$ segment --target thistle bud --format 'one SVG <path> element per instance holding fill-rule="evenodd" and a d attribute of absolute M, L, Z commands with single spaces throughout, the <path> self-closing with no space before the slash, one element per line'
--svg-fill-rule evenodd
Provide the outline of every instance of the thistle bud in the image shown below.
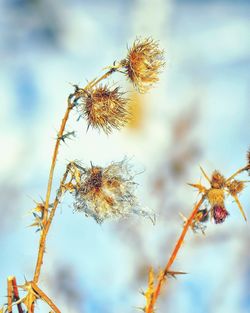
<path fill-rule="evenodd" d="M 212 175 L 211 184 L 212 188 L 220 189 L 224 187 L 225 183 L 225 179 L 223 175 L 221 175 L 218 171 L 214 171 Z"/>
<path fill-rule="evenodd" d="M 216 224 L 223 223 L 229 214 L 227 210 L 226 210 L 224 206 L 216 205 L 215 205 L 212 210 L 213 214 L 213 217 Z"/>
<path fill-rule="evenodd" d="M 243 190 L 245 185 L 244 186 L 244 182 L 235 180 L 234 180 L 228 185 L 228 190 L 229 192 L 232 196 L 236 196 L 238 194 Z"/>
<path fill-rule="evenodd" d="M 160 50 L 157 42 L 150 38 L 142 40 L 137 39 L 129 50 L 128 55 L 126 59 L 122 61 L 124 67 L 127 75 L 134 85 L 137 90 L 142 93 L 147 91 L 159 80 L 158 76 L 164 64 L 163 50 Z"/>

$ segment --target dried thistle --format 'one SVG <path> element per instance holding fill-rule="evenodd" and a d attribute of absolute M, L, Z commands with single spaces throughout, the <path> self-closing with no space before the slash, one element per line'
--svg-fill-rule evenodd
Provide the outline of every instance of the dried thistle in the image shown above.
<path fill-rule="evenodd" d="M 125 67 L 126 73 L 129 78 L 134 85 L 137 90 L 142 93 L 146 92 L 159 80 L 158 76 L 164 64 L 164 55 L 163 50 L 159 49 L 159 44 L 151 38 L 147 38 L 142 40 L 138 39 L 134 42 L 133 46 L 129 49 L 128 54 L 126 59 L 122 61 L 123 66 Z"/>
<path fill-rule="evenodd" d="M 202 173 L 206 179 L 210 184 L 210 188 L 207 188 L 200 184 L 190 184 L 191 186 L 196 188 L 201 193 L 202 193 L 211 206 L 210 212 L 212 218 L 216 224 L 223 223 L 229 214 L 225 207 L 225 199 L 227 195 L 231 195 L 234 199 L 242 215 L 245 220 L 247 219 L 244 211 L 240 202 L 238 198 L 238 194 L 244 189 L 245 185 L 244 181 L 235 180 L 234 177 L 247 169 L 247 167 L 244 167 L 231 176 L 227 179 L 217 171 L 213 172 L 210 180 L 208 176 L 202 168 L 201 169 Z"/>
<path fill-rule="evenodd" d="M 134 213 L 150 217 L 149 213 L 145 210 L 142 210 L 134 193 L 137 184 L 133 181 L 135 175 L 126 160 L 119 162 L 114 162 L 105 168 L 96 166 L 92 166 L 89 168 L 84 168 L 76 163 L 71 163 L 72 172 L 72 179 L 71 192 L 73 191 L 75 198 L 74 206 L 76 211 L 83 212 L 88 216 L 93 217 L 98 223 L 102 223 L 106 218 L 124 217 Z"/>
<path fill-rule="evenodd" d="M 80 105 L 79 110 L 81 115 L 85 116 L 88 122 L 88 129 L 90 125 L 94 128 L 102 129 L 107 133 L 111 132 L 113 128 L 119 129 L 127 123 L 129 118 L 128 103 L 128 99 L 124 98 L 124 93 L 121 92 L 119 87 L 111 89 L 106 85 L 100 85 L 94 88 L 90 89 L 83 92 L 81 97 L 82 101 L 82 105 Z"/>
<path fill-rule="evenodd" d="M 221 175 L 219 171 L 215 170 L 212 174 L 211 183 L 212 188 L 219 189 L 224 187 L 225 183 L 225 179 L 223 175 Z"/>
<path fill-rule="evenodd" d="M 238 194 L 242 191 L 243 191 L 243 190 L 245 186 L 244 182 L 236 180 L 234 180 L 230 183 L 229 183 L 227 187 L 229 192 L 232 196 L 236 196 Z"/>
<path fill-rule="evenodd" d="M 151 38 L 141 42 L 137 42 L 131 50 L 127 61 L 114 62 L 112 66 L 108 66 L 107 71 L 100 76 L 92 80 L 83 88 L 73 85 L 74 91 L 68 96 L 66 108 L 57 135 L 52 155 L 44 204 L 39 202 L 33 212 L 34 220 L 32 226 L 36 226 L 40 232 L 40 238 L 33 279 L 19 287 L 24 289 L 26 294 L 22 299 L 18 299 L 18 287 L 11 284 L 12 280 L 8 281 L 7 289 L 8 297 L 7 311 L 12 311 L 12 306 L 17 305 L 19 313 L 23 313 L 21 304 L 25 304 L 29 313 L 34 313 L 37 300 L 44 300 L 55 313 L 60 313 L 60 311 L 50 298 L 40 289 L 38 285 L 45 252 L 47 237 L 58 206 L 65 192 L 68 191 L 75 194 L 75 209 L 93 217 L 100 223 L 105 219 L 110 217 L 125 216 L 134 213 L 151 218 L 150 214 L 145 210 L 141 209 L 134 194 L 135 186 L 133 179 L 135 175 L 125 160 L 121 162 L 113 163 L 105 168 L 94 166 L 90 168 L 84 168 L 76 162 L 72 162 L 68 165 L 52 202 L 51 201 L 55 169 L 61 143 L 75 136 L 75 131 L 66 132 L 66 127 L 72 110 L 76 108 L 83 115 L 87 118 L 88 126 L 104 130 L 107 134 L 114 128 L 118 129 L 126 124 L 129 116 L 128 109 L 128 101 L 118 87 L 110 89 L 107 84 L 101 85 L 99 84 L 116 72 L 123 73 L 124 67 L 140 90 L 147 88 L 158 80 L 157 74 L 162 63 L 162 53 L 155 42 Z M 135 71 L 137 78 L 130 71 Z M 68 181 L 70 173 L 72 178 Z M 5 306 L 0 311 L 6 310 Z"/>
<path fill-rule="evenodd" d="M 177 257 L 179 251 L 183 244 L 186 235 L 190 227 L 193 231 L 201 230 L 204 234 L 204 225 L 208 220 L 209 214 L 216 224 L 223 223 L 229 214 L 229 213 L 225 207 L 224 201 L 227 195 L 231 195 L 235 201 L 239 209 L 245 220 L 246 220 L 246 216 L 237 195 L 244 189 L 244 186 L 247 181 L 243 181 L 235 180 L 235 177 L 244 172 L 249 170 L 249 164 L 239 169 L 233 174 L 229 178 L 225 179 L 217 170 L 213 172 L 210 178 L 201 167 L 202 174 L 209 183 L 209 189 L 199 183 L 197 184 L 188 184 L 197 189 L 201 197 L 194 207 L 188 218 L 187 218 L 181 214 L 181 216 L 184 220 L 184 225 L 180 235 L 169 258 L 162 275 L 159 276 L 153 290 L 150 295 L 150 299 L 146 299 L 145 313 L 151 313 L 155 312 L 155 306 L 165 280 L 166 275 L 170 272 L 173 264 Z M 210 209 L 201 209 L 202 205 L 206 202 L 210 205 Z M 149 288 L 150 286 L 150 280 L 149 282 Z"/>

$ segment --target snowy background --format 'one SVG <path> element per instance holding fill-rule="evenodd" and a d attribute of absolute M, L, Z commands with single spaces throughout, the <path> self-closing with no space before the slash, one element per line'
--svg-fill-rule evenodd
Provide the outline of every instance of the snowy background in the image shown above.
<path fill-rule="evenodd" d="M 54 191 L 57 187 L 62 173 L 68 160 L 81 159 L 87 166 L 91 160 L 95 164 L 104 166 L 113 161 L 120 161 L 126 155 L 142 174 L 136 177 L 138 184 L 138 196 L 143 206 L 153 209 L 157 215 L 156 225 L 138 217 L 120 221 L 108 221 L 100 226 L 95 221 L 80 214 L 72 213 L 72 198 L 67 195 L 59 208 L 48 238 L 47 251 L 41 277 L 41 287 L 65 313 L 115 313 L 136 312 L 136 307 L 144 306 L 144 300 L 139 291 L 146 288 L 148 267 L 152 265 L 156 269 L 165 264 L 183 223 L 177 213 L 188 214 L 198 196 L 185 182 L 197 182 L 201 178 L 199 164 L 210 173 L 216 168 L 227 176 L 245 164 L 245 155 L 249 145 L 250 125 L 249 121 L 250 111 L 249 76 L 250 70 L 249 1 L 203 0 L 137 0 L 133 1 L 61 0 L 0 0 L 0 150 L 0 303 L 6 302 L 6 279 L 8 275 L 15 275 L 19 284 L 32 278 L 36 258 L 39 234 L 27 226 L 33 221 L 29 212 L 45 194 L 52 151 L 60 121 L 65 109 L 67 96 L 72 90 L 70 83 L 81 85 L 101 72 L 102 68 L 126 56 L 128 46 L 139 36 L 153 36 L 166 51 L 166 67 L 156 88 L 144 96 L 133 95 L 135 120 L 125 129 L 108 136 L 92 129 L 86 133 L 86 122 L 73 114 L 69 122 L 68 130 L 76 130 L 77 138 L 62 145 L 56 170 Z M 209 225 L 205 236 L 189 234 L 174 266 L 174 270 L 186 271 L 188 275 L 169 281 L 157 306 L 160 313 L 245 313 L 250 311 L 250 226 L 244 222 L 234 202 L 228 200 L 230 218 L 222 225 Z M 246 212 L 250 216 L 249 188 L 240 196 Z M 132 92 L 132 86 L 115 75 L 110 81 L 120 83 Z M 38 312 L 49 312 L 49 307 L 38 304 Z"/>

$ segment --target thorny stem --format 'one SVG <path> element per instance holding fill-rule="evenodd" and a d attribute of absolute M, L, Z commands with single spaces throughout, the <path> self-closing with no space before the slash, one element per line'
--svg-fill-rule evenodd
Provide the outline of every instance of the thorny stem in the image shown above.
<path fill-rule="evenodd" d="M 62 194 L 62 188 L 63 184 L 67 178 L 68 170 L 66 171 L 62 180 L 50 214 L 48 214 L 48 210 L 49 206 L 54 173 L 57 158 L 59 150 L 60 142 L 64 132 L 70 113 L 74 106 L 71 101 L 73 97 L 77 98 L 79 95 L 77 89 L 74 94 L 71 94 L 68 98 L 68 103 L 67 108 L 61 123 L 60 129 L 58 133 L 57 138 L 52 157 L 52 160 L 50 169 L 48 182 L 46 195 L 44 209 L 44 213 L 43 217 L 44 227 L 41 231 L 38 254 L 37 259 L 36 266 L 34 274 L 33 281 L 36 285 L 38 283 L 42 265 L 43 263 L 43 258 L 45 250 L 46 241 L 47 235 L 58 205 Z M 109 70 L 99 78 L 92 81 L 82 89 L 85 90 L 94 87 L 96 84 L 105 79 L 117 70 L 122 65 L 117 65 L 111 66 Z"/>
<path fill-rule="evenodd" d="M 12 313 L 12 307 L 13 293 L 13 289 L 12 282 L 13 276 L 9 276 L 7 280 L 7 305 L 8 305 L 7 307 L 8 313 Z"/>
<path fill-rule="evenodd" d="M 14 301 L 17 301 L 18 302 L 20 299 L 17 285 L 16 280 L 16 279 L 14 276 L 12 280 L 13 291 Z M 17 303 L 18 312 L 19 313 L 23 313 L 23 311 L 21 303 Z"/>
<path fill-rule="evenodd" d="M 184 239 L 191 224 L 200 207 L 204 201 L 205 200 L 205 196 L 203 195 L 199 201 L 195 206 L 185 224 L 181 233 L 181 234 L 178 239 L 164 270 L 160 276 L 159 276 L 155 290 L 153 294 L 150 302 L 145 313 L 153 313 L 154 311 L 154 307 L 158 298 L 163 284 L 167 274 L 169 272 L 170 268 L 174 262 L 181 247 L 183 243 Z"/>
<path fill-rule="evenodd" d="M 39 251 L 37 261 L 35 276 L 34 277 L 33 281 L 35 284 L 38 280 L 41 268 L 43 261 L 43 257 L 45 250 L 45 248 L 46 238 L 52 222 L 52 220 L 55 214 L 56 209 L 60 201 L 60 199 L 63 193 L 63 186 L 67 178 L 68 172 L 69 172 L 69 168 L 67 167 L 60 184 L 59 190 L 58 191 L 50 213 L 49 217 L 41 235 L 39 247 Z"/>
<path fill-rule="evenodd" d="M 44 208 L 44 213 L 43 220 L 45 224 L 44 228 L 41 232 L 41 236 L 40 239 L 38 256 L 33 280 L 36 284 L 38 282 L 42 264 L 43 257 L 45 249 L 45 243 L 48 230 L 49 230 L 50 224 L 48 217 L 48 210 L 50 198 L 53 179 L 54 171 L 60 143 L 60 139 L 62 136 L 64 132 L 67 121 L 69 117 L 70 111 L 71 111 L 73 107 L 70 100 L 69 96 L 67 109 L 64 116 L 62 120 L 61 126 L 59 131 L 58 134 L 54 150 L 52 158 L 52 161 L 50 170 L 47 190 L 45 203 Z"/>
<path fill-rule="evenodd" d="M 55 313 L 61 313 L 61 312 L 58 308 L 48 296 L 34 283 L 32 281 L 31 285 L 34 290 L 39 296 L 42 299 L 46 302 Z"/>

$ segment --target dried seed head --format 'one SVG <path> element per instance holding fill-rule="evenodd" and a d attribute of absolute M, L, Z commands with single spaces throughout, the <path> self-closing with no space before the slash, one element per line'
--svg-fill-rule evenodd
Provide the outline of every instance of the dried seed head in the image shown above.
<path fill-rule="evenodd" d="M 212 175 L 211 184 L 212 188 L 216 188 L 218 189 L 223 188 L 225 184 L 225 180 L 224 176 L 219 173 L 218 171 L 214 171 Z"/>
<path fill-rule="evenodd" d="M 213 217 L 216 224 L 223 223 L 229 214 L 227 210 L 226 210 L 224 206 L 216 205 L 215 205 L 212 210 L 213 214 Z"/>
<path fill-rule="evenodd" d="M 215 205 L 225 206 L 224 205 L 224 201 L 225 197 L 224 192 L 222 189 L 217 189 L 213 188 L 209 190 L 207 194 L 207 198 L 212 207 Z"/>
<path fill-rule="evenodd" d="M 88 127 L 91 126 L 94 128 L 102 129 L 107 133 L 111 132 L 113 128 L 119 129 L 127 123 L 129 118 L 128 105 L 128 100 L 123 97 L 125 95 L 119 90 L 119 86 L 111 90 L 107 85 L 101 86 L 96 87 L 91 90 L 87 90 L 82 96 L 83 101 L 83 105 L 80 106 L 81 114 L 85 116 L 88 122 Z"/>
<path fill-rule="evenodd" d="M 228 190 L 232 196 L 234 196 L 241 192 L 244 188 L 245 186 L 243 182 L 241 181 L 233 180 L 228 186 Z"/>
<path fill-rule="evenodd" d="M 76 211 L 83 212 L 88 216 L 92 216 L 98 223 L 102 223 L 106 218 L 121 217 L 127 216 L 133 213 L 146 216 L 147 212 L 139 208 L 139 204 L 134 194 L 134 192 L 136 185 L 133 179 L 132 171 L 127 162 L 124 160 L 120 162 L 114 163 L 105 168 L 94 166 L 90 168 L 81 170 L 79 166 L 81 179 L 80 184 L 76 185 L 75 194 L 75 201 L 74 206 Z"/>
<path fill-rule="evenodd" d="M 139 92 L 143 93 L 147 91 L 159 80 L 158 76 L 164 64 L 163 50 L 160 50 L 159 46 L 157 42 L 150 38 L 147 38 L 143 40 L 137 39 L 129 50 L 127 58 L 124 60 L 122 62 L 126 70 L 127 75 L 134 85 Z"/>

